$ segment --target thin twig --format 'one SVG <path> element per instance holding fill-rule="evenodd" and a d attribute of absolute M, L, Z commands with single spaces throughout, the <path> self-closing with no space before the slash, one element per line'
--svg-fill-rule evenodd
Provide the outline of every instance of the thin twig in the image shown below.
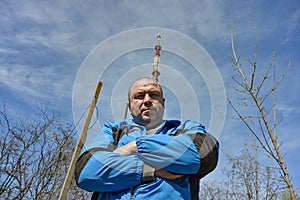
<path fill-rule="evenodd" d="M 261 104 L 263 104 L 263 103 L 267 98 L 270 94 L 274 92 L 279 84 L 286 75 L 290 68 L 292 63 L 292 59 L 290 59 L 289 63 L 285 70 L 280 77 L 274 84 L 272 88 L 268 91 L 264 98 L 262 99 Z"/>
<path fill-rule="evenodd" d="M 266 72 L 263 76 L 263 78 L 257 88 L 257 91 L 255 95 L 258 96 L 259 93 L 265 81 L 268 77 L 268 75 L 270 71 L 270 70 L 272 67 L 275 60 L 276 50 L 274 50 L 272 58 L 269 64 L 268 68 Z"/>
<path fill-rule="evenodd" d="M 247 87 L 249 88 L 249 84 L 248 81 L 243 72 L 241 69 L 241 67 L 240 63 L 236 54 L 234 42 L 234 35 L 233 37 L 235 23 L 236 21 L 236 17 L 234 20 L 234 23 L 232 27 L 231 38 L 231 45 L 234 58 L 234 61 L 237 68 L 244 81 L 245 82 Z"/>

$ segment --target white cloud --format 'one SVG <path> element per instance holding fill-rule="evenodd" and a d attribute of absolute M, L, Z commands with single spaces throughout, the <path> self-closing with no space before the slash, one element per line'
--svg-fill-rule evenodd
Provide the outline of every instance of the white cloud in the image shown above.
<path fill-rule="evenodd" d="M 291 41 L 292 43 L 292 40 L 298 37 L 299 40 L 299 35 L 300 27 L 299 23 L 300 19 L 300 10 L 299 8 L 296 12 L 292 13 L 291 12 L 291 17 L 287 18 L 284 23 L 287 25 L 285 25 L 286 29 L 286 37 L 284 41 L 282 43 L 284 44 Z"/>
<path fill-rule="evenodd" d="M 18 65 L 11 68 L 1 66 L 0 71 L 0 83 L 11 90 L 15 94 L 25 99 L 25 97 L 30 98 L 33 103 L 35 99 L 61 98 L 65 98 L 70 96 L 70 91 L 66 91 L 65 88 L 68 88 L 69 83 L 68 76 L 61 74 L 57 73 L 58 69 L 54 67 L 42 68 L 34 68 L 29 66 L 25 66 Z"/>

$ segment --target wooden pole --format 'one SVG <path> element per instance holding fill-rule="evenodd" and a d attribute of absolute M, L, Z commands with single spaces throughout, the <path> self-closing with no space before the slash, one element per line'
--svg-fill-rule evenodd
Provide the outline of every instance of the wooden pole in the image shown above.
<path fill-rule="evenodd" d="M 95 91 L 93 99 L 90 105 L 88 113 L 86 118 L 80 135 L 76 146 L 74 151 L 68 171 L 66 176 L 64 182 L 59 198 L 59 200 L 66 200 L 71 184 L 74 174 L 75 168 L 75 164 L 79 156 L 86 139 L 87 131 L 89 127 L 90 122 L 99 96 L 102 86 L 102 82 L 98 82 L 98 84 Z"/>

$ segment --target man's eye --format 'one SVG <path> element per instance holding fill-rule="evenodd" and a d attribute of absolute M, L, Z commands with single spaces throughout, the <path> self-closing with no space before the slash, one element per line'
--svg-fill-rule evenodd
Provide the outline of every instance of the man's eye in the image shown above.
<path fill-rule="evenodd" d="M 137 94 L 136 96 L 135 94 L 135 99 L 144 99 L 145 95 L 143 94 Z"/>
<path fill-rule="evenodd" d="M 157 99 L 161 97 L 160 93 L 156 92 L 152 92 L 154 93 L 149 93 L 149 96 L 153 99 Z"/>
<path fill-rule="evenodd" d="M 139 93 L 134 96 L 134 99 L 142 100 L 144 99 L 146 94 L 147 94 L 151 97 L 149 98 L 156 99 L 157 99 L 161 97 L 161 94 L 158 92 L 149 92 L 147 93 Z"/>

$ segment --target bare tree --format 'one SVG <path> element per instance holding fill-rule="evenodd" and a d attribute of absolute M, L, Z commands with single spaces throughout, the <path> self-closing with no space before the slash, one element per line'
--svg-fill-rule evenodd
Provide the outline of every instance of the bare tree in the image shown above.
<path fill-rule="evenodd" d="M 218 200 L 233 199 L 231 198 L 227 198 L 226 189 L 225 185 L 223 181 L 219 181 L 215 180 L 216 181 L 201 181 L 200 194 L 200 199 L 203 200 Z"/>
<path fill-rule="evenodd" d="M 74 126 L 62 119 L 59 113 L 50 112 L 46 109 L 38 108 L 37 114 L 30 113 L 31 116 L 19 117 L 11 117 L 7 112 L 5 106 L 0 112 L 0 198 L 5 199 L 57 199 L 70 161 L 73 149 L 75 145 L 74 138 L 75 135 Z M 84 199 L 90 195 L 82 191 L 74 185 L 69 194 L 69 199 Z"/>
<path fill-rule="evenodd" d="M 278 199 L 285 190 L 284 181 L 280 178 L 279 173 L 279 168 L 269 166 L 265 164 L 266 162 L 259 161 L 261 160 L 265 161 L 264 155 L 259 156 L 260 148 L 254 144 L 248 145 L 246 143 L 240 155 L 236 156 L 231 156 L 227 154 L 227 158 L 229 163 L 228 167 L 224 167 L 224 172 L 228 178 L 227 183 L 228 187 L 227 192 L 227 196 L 230 197 L 234 196 L 237 199 L 246 199 L 250 200 L 255 199 L 255 200 L 262 199 L 274 200 Z"/>
<path fill-rule="evenodd" d="M 287 195 L 289 198 L 289 191 L 286 195 L 286 189 L 284 180 L 280 177 L 279 168 L 267 165 L 265 155 L 261 155 L 262 152 L 260 147 L 254 144 L 245 144 L 240 154 L 235 156 L 230 155 L 225 153 L 229 164 L 223 169 L 223 173 L 226 175 L 227 179 L 222 179 L 211 181 L 207 181 L 205 180 L 201 181 L 201 187 L 200 194 L 201 200 L 238 200 L 242 199 L 253 200 L 257 200 L 261 199 L 272 200 L 287 199 Z"/>
<path fill-rule="evenodd" d="M 239 120 L 241 120 L 258 141 L 260 145 L 264 150 L 276 163 L 279 166 L 282 178 L 285 182 L 290 194 L 291 199 L 295 200 L 295 195 L 292 183 L 286 167 L 280 148 L 281 143 L 278 140 L 277 126 L 281 120 L 277 119 L 275 96 L 275 91 L 280 83 L 286 75 L 291 65 L 292 61 L 291 58 L 288 64 L 279 77 L 276 77 L 277 74 L 275 62 L 275 50 L 269 65 L 264 70 L 262 77 L 259 76 L 257 61 L 257 42 L 255 47 L 253 60 L 247 59 L 246 60 L 248 67 L 242 66 L 242 62 L 236 51 L 233 33 L 234 33 L 234 24 L 233 26 L 231 36 L 231 40 L 233 57 L 231 58 L 231 62 L 237 72 L 237 76 L 233 76 L 232 79 L 235 83 L 232 87 L 237 93 L 238 98 L 234 100 L 228 98 L 227 100 L 237 115 Z"/>

